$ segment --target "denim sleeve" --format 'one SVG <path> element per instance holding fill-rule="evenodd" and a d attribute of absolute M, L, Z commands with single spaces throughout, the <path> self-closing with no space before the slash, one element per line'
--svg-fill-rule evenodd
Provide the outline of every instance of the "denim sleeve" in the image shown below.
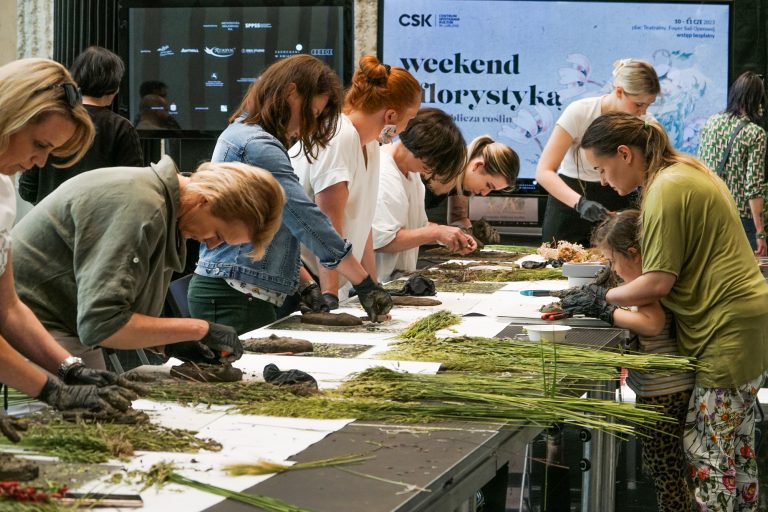
<path fill-rule="evenodd" d="M 321 264 L 330 269 L 334 269 L 352 249 L 352 244 L 339 236 L 327 217 L 307 195 L 294 172 L 287 154 L 276 142 L 259 138 L 249 141 L 245 147 L 244 162 L 265 169 L 271 172 L 284 189 L 287 199 L 283 212 L 283 222 L 293 236 L 318 257 Z"/>

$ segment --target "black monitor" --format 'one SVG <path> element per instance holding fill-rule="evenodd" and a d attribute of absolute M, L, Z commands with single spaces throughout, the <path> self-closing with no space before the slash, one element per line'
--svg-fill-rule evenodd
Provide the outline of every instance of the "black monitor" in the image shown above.
<path fill-rule="evenodd" d="M 127 65 L 127 71 L 123 82 L 120 108 L 128 112 L 143 138 L 215 138 L 227 125 L 228 119 L 237 108 L 249 86 L 268 65 L 280 59 L 299 53 L 314 55 L 332 67 L 346 84 L 351 77 L 353 42 L 353 0 L 284 0 L 280 1 L 236 0 L 120 0 L 121 35 L 120 52 Z"/>

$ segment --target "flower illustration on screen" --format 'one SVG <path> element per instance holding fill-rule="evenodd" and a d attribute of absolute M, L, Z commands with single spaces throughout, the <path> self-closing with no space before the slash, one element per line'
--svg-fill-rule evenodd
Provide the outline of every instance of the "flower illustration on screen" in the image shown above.
<path fill-rule="evenodd" d="M 667 132 L 671 142 L 676 149 L 695 154 L 698 147 L 700 126 L 696 120 L 700 117 L 695 115 L 700 99 L 706 95 L 710 78 L 700 71 L 698 66 L 691 64 L 695 59 L 694 53 L 677 50 L 659 49 L 653 53 L 653 65 L 659 77 L 661 88 L 661 93 L 652 107 L 652 113 L 663 126 Z"/>
<path fill-rule="evenodd" d="M 513 121 L 513 125 L 503 125 L 499 132 L 499 136 L 510 139 L 518 143 L 525 144 L 534 142 L 538 145 L 539 150 L 543 150 L 543 146 L 542 137 L 552 128 L 554 120 L 553 116 L 550 110 L 542 106 L 536 105 L 533 110 L 525 109 L 520 110 L 518 114 Z"/>
<path fill-rule="evenodd" d="M 605 83 L 597 82 L 591 78 L 592 70 L 591 62 L 587 56 L 579 53 L 572 53 L 567 56 L 566 61 L 570 63 L 570 67 L 560 68 L 558 72 L 560 78 L 558 83 L 567 86 L 557 92 L 563 100 L 568 100 L 585 94 L 592 93 L 596 90 L 604 87 Z"/>

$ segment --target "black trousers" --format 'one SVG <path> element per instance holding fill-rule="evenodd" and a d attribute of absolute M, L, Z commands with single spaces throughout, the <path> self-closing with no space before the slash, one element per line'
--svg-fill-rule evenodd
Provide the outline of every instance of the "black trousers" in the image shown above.
<path fill-rule="evenodd" d="M 586 247 L 590 246 L 591 233 L 596 224 L 582 219 L 572 205 L 566 205 L 549 195 L 546 207 L 542 229 L 542 242 L 550 242 L 563 240 L 573 243 L 578 243 Z M 594 182 L 579 180 L 561 175 L 560 177 L 570 188 L 589 199 L 600 203 L 611 211 L 618 211 L 638 207 L 638 194 L 634 192 L 626 196 L 620 196 L 609 186 L 602 186 L 600 182 Z"/>

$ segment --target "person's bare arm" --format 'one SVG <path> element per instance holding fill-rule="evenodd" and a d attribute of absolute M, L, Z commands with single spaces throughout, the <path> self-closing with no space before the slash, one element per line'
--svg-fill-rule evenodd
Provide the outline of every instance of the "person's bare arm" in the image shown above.
<path fill-rule="evenodd" d="M 750 209 L 755 227 L 756 233 L 758 235 L 765 232 L 763 212 L 764 206 L 764 198 L 760 197 L 749 199 Z M 763 257 L 768 256 L 768 247 L 765 238 L 756 238 L 756 246 L 755 255 Z"/>
<path fill-rule="evenodd" d="M 369 231 L 369 234 L 367 238 L 361 263 L 363 267 L 371 277 L 374 282 L 378 282 L 373 245 L 372 231 Z"/>
<path fill-rule="evenodd" d="M 209 329 L 209 324 L 205 320 L 186 318 L 157 318 L 137 313 L 133 313 L 126 324 L 116 332 L 99 343 L 100 346 L 119 349 L 132 349 L 145 348 L 182 342 L 199 340 L 205 336 Z"/>
<path fill-rule="evenodd" d="M 0 333 L 8 343 L 24 356 L 43 368 L 55 374 L 62 361 L 71 355 L 64 348 L 59 345 L 26 305 L 22 303 L 15 291 L 11 252 L 9 252 L 6 269 L 0 278 L 0 323 Z"/>
<path fill-rule="evenodd" d="M 677 277 L 673 274 L 659 271 L 645 273 L 627 284 L 608 290 L 606 297 L 606 301 L 617 306 L 642 306 L 660 300 L 670 292 L 676 281 Z"/>
<path fill-rule="evenodd" d="M 616 326 L 628 329 L 639 335 L 651 337 L 659 335 L 662 331 L 666 322 L 666 316 L 664 311 L 659 302 L 651 302 L 653 303 L 638 307 L 637 311 L 631 311 L 617 308 L 614 312 L 613 317 L 613 321 Z"/>
<path fill-rule="evenodd" d="M 469 197 L 462 195 L 452 195 L 448 197 L 448 217 L 447 215 L 448 224 L 467 228 L 471 228 L 472 224 L 469 218 Z"/>
<path fill-rule="evenodd" d="M 573 139 L 567 131 L 558 125 L 556 125 L 541 155 L 537 165 L 535 176 L 538 183 L 552 196 L 567 206 L 575 207 L 581 196 L 567 185 L 557 174 L 557 170 L 566 154 L 570 149 L 573 143 Z"/>
<path fill-rule="evenodd" d="M 348 184 L 346 181 L 337 183 L 328 187 L 315 195 L 315 202 L 320 209 L 329 219 L 331 223 L 339 235 L 343 237 L 344 223 L 344 212 L 349 196 Z M 324 267 L 318 263 L 318 275 L 322 292 L 338 295 L 339 286 L 338 272 Z M 339 272 L 343 269 L 337 268 Z"/>

